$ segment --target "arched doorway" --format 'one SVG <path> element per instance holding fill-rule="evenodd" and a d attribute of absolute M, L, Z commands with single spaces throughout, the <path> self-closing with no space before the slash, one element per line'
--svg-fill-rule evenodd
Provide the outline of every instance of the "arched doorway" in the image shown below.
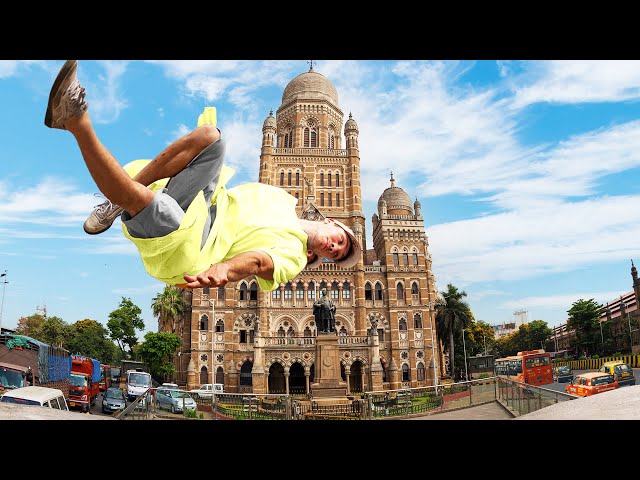
<path fill-rule="evenodd" d="M 208 372 L 208 370 L 206 366 L 204 366 L 201 368 L 200 375 L 200 384 L 204 384 L 209 383 Z"/>
<path fill-rule="evenodd" d="M 360 360 L 356 360 L 351 366 L 350 371 L 349 383 L 350 391 L 353 393 L 358 393 L 363 391 L 362 376 L 363 369 L 363 365 Z"/>
<path fill-rule="evenodd" d="M 284 367 L 280 363 L 274 362 L 269 369 L 268 386 L 268 393 L 275 394 L 285 394 L 286 390 L 284 372 Z"/>
<path fill-rule="evenodd" d="M 289 375 L 289 393 L 293 395 L 304 395 L 307 393 L 306 388 L 306 381 L 304 373 L 304 368 L 301 363 L 296 362 L 291 365 Z"/>
<path fill-rule="evenodd" d="M 222 367 L 220 366 L 219 366 L 216 371 L 216 378 L 215 383 L 222 384 L 224 385 L 224 372 Z"/>

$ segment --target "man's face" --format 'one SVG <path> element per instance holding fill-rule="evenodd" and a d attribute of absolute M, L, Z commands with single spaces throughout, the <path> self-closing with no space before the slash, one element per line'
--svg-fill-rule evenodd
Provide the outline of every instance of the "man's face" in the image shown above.
<path fill-rule="evenodd" d="M 351 250 L 351 242 L 350 238 L 342 228 L 334 223 L 332 219 L 325 219 L 320 230 L 319 243 L 314 250 L 314 253 L 327 258 L 330 258 L 336 261 L 343 259 Z"/>

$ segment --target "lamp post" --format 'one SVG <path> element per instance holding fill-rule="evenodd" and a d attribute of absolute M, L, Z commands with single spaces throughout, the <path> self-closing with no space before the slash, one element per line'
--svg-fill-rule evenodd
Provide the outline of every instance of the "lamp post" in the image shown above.
<path fill-rule="evenodd" d="M 2 332 L 2 328 L 3 310 L 4 298 L 5 294 L 6 284 L 9 283 L 6 279 L 7 274 L 7 270 L 5 270 L 4 273 L 0 274 L 0 278 L 2 278 L 3 288 L 2 301 L 0 305 L 0 335 Z"/>
<path fill-rule="evenodd" d="M 212 406 L 214 413 L 214 420 L 218 420 L 217 419 L 216 396 L 214 384 L 216 383 L 215 380 L 216 373 L 215 362 L 215 327 L 216 329 L 215 320 L 215 300 L 209 299 L 212 310 L 212 324 L 211 322 L 212 330 L 212 387 Z"/>
<path fill-rule="evenodd" d="M 486 335 L 483 334 L 484 349 L 484 353 L 485 357 L 487 355 L 486 340 Z"/>
<path fill-rule="evenodd" d="M 464 328 L 462 329 L 463 333 L 463 351 L 464 355 L 465 375 L 465 380 L 468 380 L 467 361 L 466 351 L 466 347 L 465 338 L 466 328 Z"/>

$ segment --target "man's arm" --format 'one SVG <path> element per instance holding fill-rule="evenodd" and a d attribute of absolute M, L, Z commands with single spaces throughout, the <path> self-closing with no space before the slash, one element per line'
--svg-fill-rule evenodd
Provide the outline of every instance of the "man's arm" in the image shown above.
<path fill-rule="evenodd" d="M 250 251 L 238 255 L 226 261 L 214 264 L 207 270 L 195 276 L 187 275 L 183 275 L 187 283 L 175 285 L 184 288 L 220 287 L 225 285 L 229 282 L 235 282 L 251 275 L 255 275 L 268 280 L 273 280 L 274 267 L 273 260 L 269 255 L 262 251 Z"/>

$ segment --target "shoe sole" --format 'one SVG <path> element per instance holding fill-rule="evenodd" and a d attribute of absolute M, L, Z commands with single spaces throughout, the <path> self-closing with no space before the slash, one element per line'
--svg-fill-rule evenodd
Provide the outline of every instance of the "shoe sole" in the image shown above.
<path fill-rule="evenodd" d="M 52 121 L 53 101 L 58 90 L 70 71 L 76 66 L 78 60 L 67 60 L 61 69 L 56 78 L 50 92 L 47 109 L 44 122 L 47 127 L 52 128 Z"/>
<path fill-rule="evenodd" d="M 111 225 L 99 231 L 88 231 L 83 225 L 83 229 L 85 232 L 86 233 L 90 235 L 96 235 L 104 232 L 110 228 L 111 226 Z"/>

